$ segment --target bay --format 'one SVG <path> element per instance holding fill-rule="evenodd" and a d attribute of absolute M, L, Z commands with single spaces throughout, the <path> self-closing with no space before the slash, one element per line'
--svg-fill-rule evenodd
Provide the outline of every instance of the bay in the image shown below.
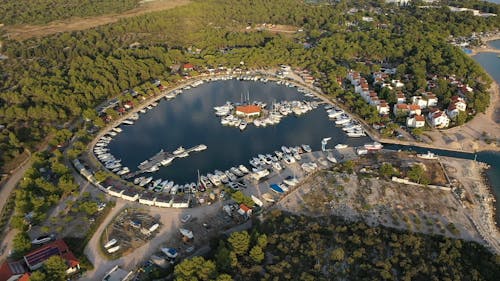
<path fill-rule="evenodd" d="M 332 147 L 338 143 L 345 143 L 355 147 L 371 141 L 367 137 L 351 139 L 329 119 L 323 106 L 297 117 L 291 116 L 284 117 L 279 124 L 262 128 L 249 124 L 245 130 L 221 125 L 220 118 L 215 116 L 213 107 L 222 105 L 227 101 L 240 102 L 242 96 L 249 95 L 251 100 L 266 102 L 271 108 L 272 102 L 286 100 L 302 100 L 306 98 L 296 89 L 270 82 L 266 83 L 249 81 L 229 80 L 206 83 L 198 87 L 187 90 L 173 100 L 169 101 L 162 99 L 158 106 L 142 115 L 132 126 L 122 126 L 123 132 L 114 138 L 109 147 L 112 154 L 122 160 L 123 165 L 129 167 L 132 171 L 137 169 L 138 164 L 152 156 L 162 149 L 171 152 L 181 146 L 188 148 L 201 144 L 207 145 L 208 149 L 200 152 L 193 152 L 186 158 L 175 159 L 172 164 L 150 175 L 156 178 L 172 180 L 179 185 L 196 181 L 198 169 L 202 175 L 210 173 L 217 169 L 223 171 L 240 164 L 249 166 L 248 161 L 259 154 L 269 154 L 283 146 L 295 146 L 308 143 L 314 151 L 321 148 L 321 140 L 326 137 L 333 137 L 327 147 Z"/>

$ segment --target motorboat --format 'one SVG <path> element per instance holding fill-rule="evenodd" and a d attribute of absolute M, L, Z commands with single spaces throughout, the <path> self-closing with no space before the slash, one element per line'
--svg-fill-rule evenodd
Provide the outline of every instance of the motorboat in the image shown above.
<path fill-rule="evenodd" d="M 336 147 L 333 148 L 338 149 L 343 149 L 348 147 L 348 145 L 344 144 L 340 144 L 340 143 L 334 146 Z"/>
<path fill-rule="evenodd" d="M 180 147 L 173 151 L 173 154 L 176 155 L 180 154 L 186 151 L 185 150 L 181 145 Z"/>
<path fill-rule="evenodd" d="M 417 157 L 424 159 L 434 160 L 439 158 L 438 157 L 436 154 L 435 154 L 429 151 L 425 154 L 417 154 Z"/>
<path fill-rule="evenodd" d="M 308 153 L 310 153 L 312 150 L 310 146 L 308 145 L 302 144 L 304 145 L 301 145 L 304 151 Z"/>
<path fill-rule="evenodd" d="M 279 185 L 275 184 L 271 184 L 270 187 L 271 190 L 279 194 L 283 194 L 284 192 L 284 191 Z"/>
<path fill-rule="evenodd" d="M 178 253 L 176 249 L 172 248 L 161 248 L 161 250 L 167 257 L 171 259 L 175 259 L 178 255 Z"/>
<path fill-rule="evenodd" d="M 140 181 L 139 186 L 143 187 L 144 186 L 150 182 L 151 182 L 153 178 L 151 177 L 146 177 L 148 178 L 144 178 Z"/>
<path fill-rule="evenodd" d="M 373 143 L 366 144 L 365 143 L 364 148 L 370 151 L 373 150 L 379 150 L 383 148 L 383 145 L 382 144 L 377 142 L 373 142 Z"/>
<path fill-rule="evenodd" d="M 240 171 L 246 174 L 250 172 L 249 171 L 244 165 L 239 165 L 238 168 Z"/>
<path fill-rule="evenodd" d="M 111 254 L 111 253 L 115 253 L 116 252 L 120 249 L 120 245 L 107 249 L 107 252 Z"/>
<path fill-rule="evenodd" d="M 251 195 L 251 198 L 257 206 L 261 207 L 263 206 L 263 202 L 255 196 L 253 195 Z"/>
<path fill-rule="evenodd" d="M 164 166 L 166 166 L 170 164 L 175 158 L 176 157 L 170 157 L 168 158 L 167 158 L 161 161 L 160 164 Z"/>
<path fill-rule="evenodd" d="M 108 249 L 109 248 L 113 246 L 118 242 L 117 239 L 113 239 L 109 241 L 104 245 L 104 248 Z"/>
<path fill-rule="evenodd" d="M 239 128 L 240 130 L 244 130 L 246 128 L 247 124 L 245 121 L 241 121 L 240 125 L 239 123 Z"/>
<path fill-rule="evenodd" d="M 271 202 L 275 202 L 275 201 L 272 195 L 268 193 L 264 193 L 263 195 L 262 193 L 262 197 L 264 200 L 273 203 Z"/>

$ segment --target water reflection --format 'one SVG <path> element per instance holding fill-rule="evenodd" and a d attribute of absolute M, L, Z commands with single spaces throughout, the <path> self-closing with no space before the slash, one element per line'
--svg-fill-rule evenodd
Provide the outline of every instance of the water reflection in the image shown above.
<path fill-rule="evenodd" d="M 111 153 L 122 160 L 123 164 L 135 171 L 138 164 L 161 150 L 172 151 L 181 145 L 186 148 L 201 144 L 208 145 L 208 150 L 191 153 L 189 157 L 175 160 L 172 165 L 162 168 L 152 175 L 156 178 L 170 179 L 180 184 L 196 180 L 196 172 L 198 168 L 203 175 L 216 169 L 225 170 L 240 164 L 248 165 L 248 160 L 259 154 L 271 153 L 275 150 L 279 150 L 282 145 L 291 146 L 310 144 L 313 149 L 320 150 L 320 140 L 325 137 L 333 137 L 329 144 L 333 146 L 338 143 L 347 143 L 351 145 L 360 145 L 368 142 L 369 138 L 348 139 L 341 129 L 329 120 L 322 106 L 299 117 L 290 116 L 283 118 L 278 125 L 260 128 L 250 125 L 241 133 L 237 128 L 221 126 L 219 118 L 214 115 L 213 107 L 224 104 L 227 100 L 240 101 L 242 96 L 249 95 L 251 100 L 265 101 L 270 107 L 273 101 L 305 99 L 296 89 L 270 83 L 231 80 L 208 83 L 187 91 L 172 101 L 162 100 L 157 107 L 142 115 L 133 126 L 123 126 L 123 131 L 110 144 Z"/>

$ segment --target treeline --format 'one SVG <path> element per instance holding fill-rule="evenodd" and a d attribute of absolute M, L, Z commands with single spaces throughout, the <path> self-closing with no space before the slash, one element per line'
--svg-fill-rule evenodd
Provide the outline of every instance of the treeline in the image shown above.
<path fill-rule="evenodd" d="M 83 17 L 94 16 L 111 13 L 119 13 L 136 7 L 140 0 L 49 0 L 3 0 L 0 6 L 0 22 L 7 25 L 20 24 L 44 24 L 56 20 L 60 20 L 72 17 Z"/>
<path fill-rule="evenodd" d="M 174 268 L 174 279 L 180 281 L 189 280 L 343 280 L 496 280 L 500 274 L 500 258 L 492 254 L 482 246 L 476 243 L 436 236 L 410 233 L 384 227 L 371 227 L 362 222 L 346 222 L 334 217 L 314 218 L 289 214 L 276 210 L 266 216 L 265 221 L 253 228 L 250 233 L 245 231 L 232 233 L 228 238 L 215 241 L 212 246 L 214 250 L 207 259 L 200 257 L 184 260 Z"/>
<path fill-rule="evenodd" d="M 406 90 L 412 92 L 425 86 L 426 74 L 455 75 L 477 89 L 468 102 L 477 111 L 484 111 L 490 98 L 485 90 L 489 80 L 479 65 L 456 48 L 446 42 L 448 35 L 461 35 L 467 32 L 488 30 L 500 27 L 498 19 L 475 17 L 466 13 L 451 13 L 447 9 L 381 8 L 380 12 L 363 11 L 353 14 L 346 13 L 352 6 L 347 0 L 331 5 L 310 5 L 298 0 L 253 1 L 201 0 L 177 8 L 122 20 L 116 23 L 88 30 L 60 34 L 18 42 L 6 40 L 0 52 L 9 58 L 0 62 L 0 125 L 6 125 L 0 136 L 2 142 L 0 164 L 13 158 L 25 148 L 31 148 L 54 128 L 78 117 L 101 102 L 128 89 L 143 85 L 153 78 L 160 78 L 166 85 L 179 79 L 179 75 L 171 73 L 172 66 L 189 62 L 200 68 L 222 64 L 229 67 L 239 66 L 242 60 L 249 69 L 284 64 L 307 68 L 319 79 L 326 92 L 335 95 L 344 95 L 335 80 L 339 76 L 344 77 L 350 67 L 368 74 L 382 64 L 399 65 L 398 76 L 411 78 Z M 288 24 L 305 30 L 294 35 L 272 33 L 245 28 L 259 23 Z M 363 15 L 373 16 L 374 22 L 362 22 Z M 368 6 L 369 1 L 356 1 L 356 7 Z M 307 49 L 303 43 L 310 43 Z"/>

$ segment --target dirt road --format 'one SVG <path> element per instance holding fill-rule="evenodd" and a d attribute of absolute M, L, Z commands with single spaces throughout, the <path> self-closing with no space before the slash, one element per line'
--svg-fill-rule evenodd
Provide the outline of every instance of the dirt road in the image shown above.
<path fill-rule="evenodd" d="M 19 25 L 5 26 L 4 28 L 7 32 L 7 37 L 12 39 L 23 40 L 35 37 L 41 37 L 61 32 L 84 30 L 98 26 L 116 22 L 121 19 L 137 16 L 147 13 L 169 9 L 179 6 L 188 4 L 190 0 L 153 0 L 142 4 L 138 7 L 120 14 L 109 14 L 95 17 L 81 18 L 76 17 L 64 20 L 56 21 L 43 25 Z"/>
<path fill-rule="evenodd" d="M 99 249 L 100 237 L 105 228 L 122 209 L 127 206 L 135 206 L 141 208 L 145 208 L 145 206 L 119 199 L 116 205 L 97 230 L 92 238 L 87 245 L 84 251 L 89 260 L 94 266 L 94 270 L 86 273 L 80 280 L 101 280 L 107 272 L 116 265 L 118 265 L 127 270 L 133 270 L 141 263 L 149 259 L 151 255 L 158 251 L 161 246 L 166 246 L 173 235 L 178 233 L 178 229 L 180 224 L 180 218 L 187 213 L 200 221 L 204 221 L 208 217 L 214 216 L 221 208 L 222 203 L 218 202 L 212 205 L 186 209 L 147 207 L 150 214 L 154 216 L 159 214 L 161 226 L 159 233 L 150 241 L 144 245 L 136 249 L 131 253 L 116 260 L 109 260 L 101 256 Z"/>

